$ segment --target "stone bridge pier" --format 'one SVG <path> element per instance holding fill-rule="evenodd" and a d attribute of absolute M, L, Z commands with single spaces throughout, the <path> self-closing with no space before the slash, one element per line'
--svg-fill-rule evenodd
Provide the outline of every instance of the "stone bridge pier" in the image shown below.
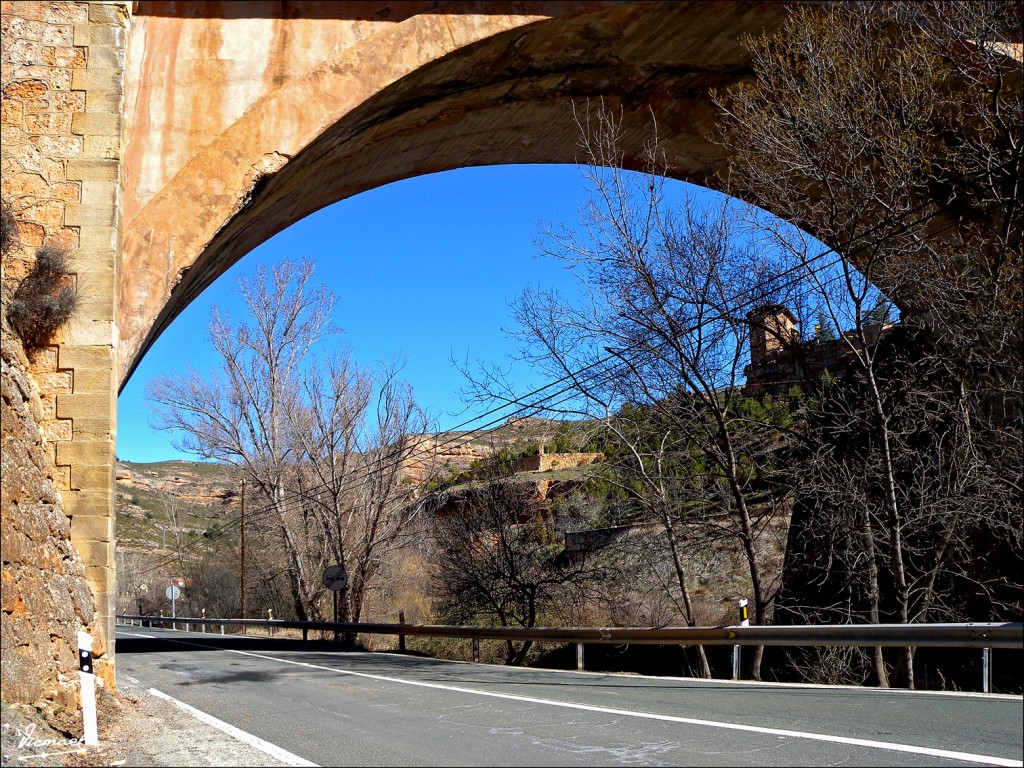
<path fill-rule="evenodd" d="M 70 323 L 59 331 L 51 346 L 30 357 L 30 372 L 39 389 L 41 408 L 38 417 L 67 515 L 71 518 L 71 541 L 85 563 L 85 576 L 95 595 L 102 637 L 95 638 L 97 656 L 113 658 L 108 644 L 113 635 L 115 576 L 114 466 L 116 454 L 116 418 L 120 252 L 121 113 L 125 54 L 132 12 L 130 3 L 4 2 L 2 6 L 2 196 L 14 207 L 24 257 L 43 244 L 69 248 L 79 293 L 79 309 Z M 18 279 L 27 265 L 16 258 L 3 265 L 5 281 Z M 108 664 L 97 671 L 113 682 L 113 666 Z M 36 616 L 30 619 L 45 624 L 50 617 Z M 4 450 L 11 450 L 5 435 Z"/>
<path fill-rule="evenodd" d="M 106 638 L 112 637 L 115 609 L 115 519 L 116 397 L 142 357 L 175 316 L 230 266 L 270 236 L 324 206 L 375 187 L 417 175 L 475 165 L 576 162 L 578 134 L 572 108 L 601 97 L 623 113 L 627 164 L 638 165 L 656 113 L 661 141 L 677 177 L 713 186 L 723 151 L 706 139 L 717 117 L 707 92 L 750 76 L 739 38 L 778 27 L 787 10 L 784 3 L 745 0 L 628 2 L 256 1 L 35 2 L 2 0 L 2 194 L 14 207 L 23 237 L 22 258 L 4 264 L 5 280 L 17 280 L 39 244 L 68 246 L 82 303 L 74 319 L 30 362 L 43 406 L 39 416 L 71 526 L 71 540 L 84 561 Z M 111 678 L 113 652 L 105 654 Z"/>

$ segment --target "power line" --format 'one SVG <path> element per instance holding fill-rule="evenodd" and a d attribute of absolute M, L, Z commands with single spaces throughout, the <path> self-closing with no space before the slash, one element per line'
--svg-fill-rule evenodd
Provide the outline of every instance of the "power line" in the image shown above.
<path fill-rule="evenodd" d="M 456 444 L 465 444 L 484 434 L 496 431 L 511 418 L 525 412 L 536 413 L 544 409 L 545 403 L 568 393 L 578 392 L 581 384 L 597 381 L 600 376 L 611 377 L 615 371 L 594 371 L 599 367 L 622 357 L 623 353 L 638 350 L 652 341 L 649 336 L 580 368 L 564 375 L 527 394 L 512 398 L 500 405 L 445 431 L 453 436 L 433 446 L 433 451 Z M 816 255 L 773 277 L 773 288 L 779 290 L 796 285 L 799 281 L 798 277 L 778 283 L 779 276 L 804 273 L 814 264 L 831 253 L 838 257 L 823 268 L 827 268 L 842 263 L 844 259 L 835 248 L 827 248 Z M 294 503 L 277 505 L 272 503 L 248 513 L 249 519 L 253 521 L 273 512 L 285 512 L 311 498 L 310 494 L 320 488 L 329 488 L 330 484 L 322 483 L 302 492 L 293 491 Z M 162 569 L 184 554 L 210 544 L 202 539 L 198 539 L 177 552 L 166 555 L 146 569 L 140 571 L 140 575 Z M 896 222 L 932 204 L 927 202 L 901 213 L 892 220 L 880 222 L 859 235 L 856 239 L 867 237 L 875 230 L 891 226 Z M 473 424 L 485 417 L 501 412 L 514 405 L 520 406 L 510 414 L 503 415 L 467 432 L 457 432 L 462 427 Z M 211 541 L 219 534 L 238 524 L 242 518 L 238 516 L 206 532 L 205 537 Z M 942 209 L 936 209 L 914 222 L 902 226 L 901 231 L 906 231 L 943 213 Z M 708 323 L 726 319 L 719 314 L 696 325 L 681 329 L 676 336 L 694 332 Z M 734 306 L 734 312 L 752 306 L 763 297 L 759 293 Z M 371 476 L 372 471 L 368 469 L 364 474 L 355 476 L 350 481 L 353 486 Z M 570 394 L 561 400 L 548 404 L 547 409 L 575 398 L 577 394 Z M 546 391 L 561 384 L 567 384 L 560 389 L 533 400 Z M 954 227 L 956 223 L 951 223 L 931 234 L 937 234 Z M 393 469 L 401 465 L 403 459 L 382 468 Z M 821 284 L 827 285 L 841 276 L 837 276 Z M 805 294 L 819 289 L 810 287 Z M 655 349 L 667 343 L 663 340 Z"/>

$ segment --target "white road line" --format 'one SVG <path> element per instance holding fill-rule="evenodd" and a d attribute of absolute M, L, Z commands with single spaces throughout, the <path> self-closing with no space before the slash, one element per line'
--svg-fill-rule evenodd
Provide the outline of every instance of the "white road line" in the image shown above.
<path fill-rule="evenodd" d="M 220 730 L 228 735 L 261 751 L 290 766 L 301 766 L 317 768 L 317 764 L 304 759 L 286 750 L 238 728 L 174 698 L 154 688 L 150 688 L 149 693 L 172 703 L 201 721 L 206 723 Z"/>
<path fill-rule="evenodd" d="M 937 757 L 1009 768 L 1024 768 L 1024 761 L 977 754 L 865 739 L 705 720 L 592 706 L 439 684 L 408 680 L 373 674 L 339 669 L 303 662 L 280 658 L 254 652 L 220 648 L 187 641 L 167 638 L 172 642 L 228 652 L 287 664 L 394 683 L 525 702 L 600 713 L 739 731 L 841 744 Z"/>

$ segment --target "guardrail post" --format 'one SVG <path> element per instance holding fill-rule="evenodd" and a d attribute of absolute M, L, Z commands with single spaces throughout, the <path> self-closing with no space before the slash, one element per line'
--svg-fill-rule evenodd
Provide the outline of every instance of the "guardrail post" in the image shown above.
<path fill-rule="evenodd" d="M 220 634 L 223 636 L 225 633 L 225 628 L 223 623 L 221 623 L 220 626 Z"/>
<path fill-rule="evenodd" d="M 991 648 L 982 648 L 982 673 L 983 677 L 982 686 L 982 691 L 986 693 L 991 693 L 991 687 L 992 672 L 991 663 Z"/>
<path fill-rule="evenodd" d="M 739 680 L 741 677 L 741 645 L 733 645 L 733 661 L 732 680 Z M 741 621 L 739 625 L 744 627 L 749 626 L 748 611 L 747 607 L 748 603 L 747 599 L 741 598 L 738 603 Z"/>
<path fill-rule="evenodd" d="M 578 671 L 584 671 L 584 644 L 579 642 L 576 645 L 576 667 Z"/>
<path fill-rule="evenodd" d="M 308 628 L 303 626 L 302 631 L 302 637 L 303 641 L 307 641 L 308 639 Z"/>
<path fill-rule="evenodd" d="M 400 632 L 398 637 L 399 645 L 398 651 L 404 653 L 406 649 L 405 642 L 405 635 Z M 400 610 L 398 616 L 398 624 L 405 624 L 405 615 L 403 610 Z"/>
<path fill-rule="evenodd" d="M 472 659 L 475 663 L 480 661 L 480 643 L 479 638 L 472 638 Z"/>

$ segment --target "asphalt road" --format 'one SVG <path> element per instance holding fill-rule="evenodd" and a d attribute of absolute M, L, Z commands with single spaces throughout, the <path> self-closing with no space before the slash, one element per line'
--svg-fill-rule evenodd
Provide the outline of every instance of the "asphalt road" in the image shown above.
<path fill-rule="evenodd" d="M 295 756 L 295 764 L 334 766 L 598 766 L 636 765 L 755 766 L 894 766 L 1023 765 L 1022 697 L 745 683 L 528 669 L 454 662 L 402 655 L 336 651 L 325 644 L 118 627 L 117 672 L 261 739 Z M 181 713 L 186 736 L 190 713 Z"/>

